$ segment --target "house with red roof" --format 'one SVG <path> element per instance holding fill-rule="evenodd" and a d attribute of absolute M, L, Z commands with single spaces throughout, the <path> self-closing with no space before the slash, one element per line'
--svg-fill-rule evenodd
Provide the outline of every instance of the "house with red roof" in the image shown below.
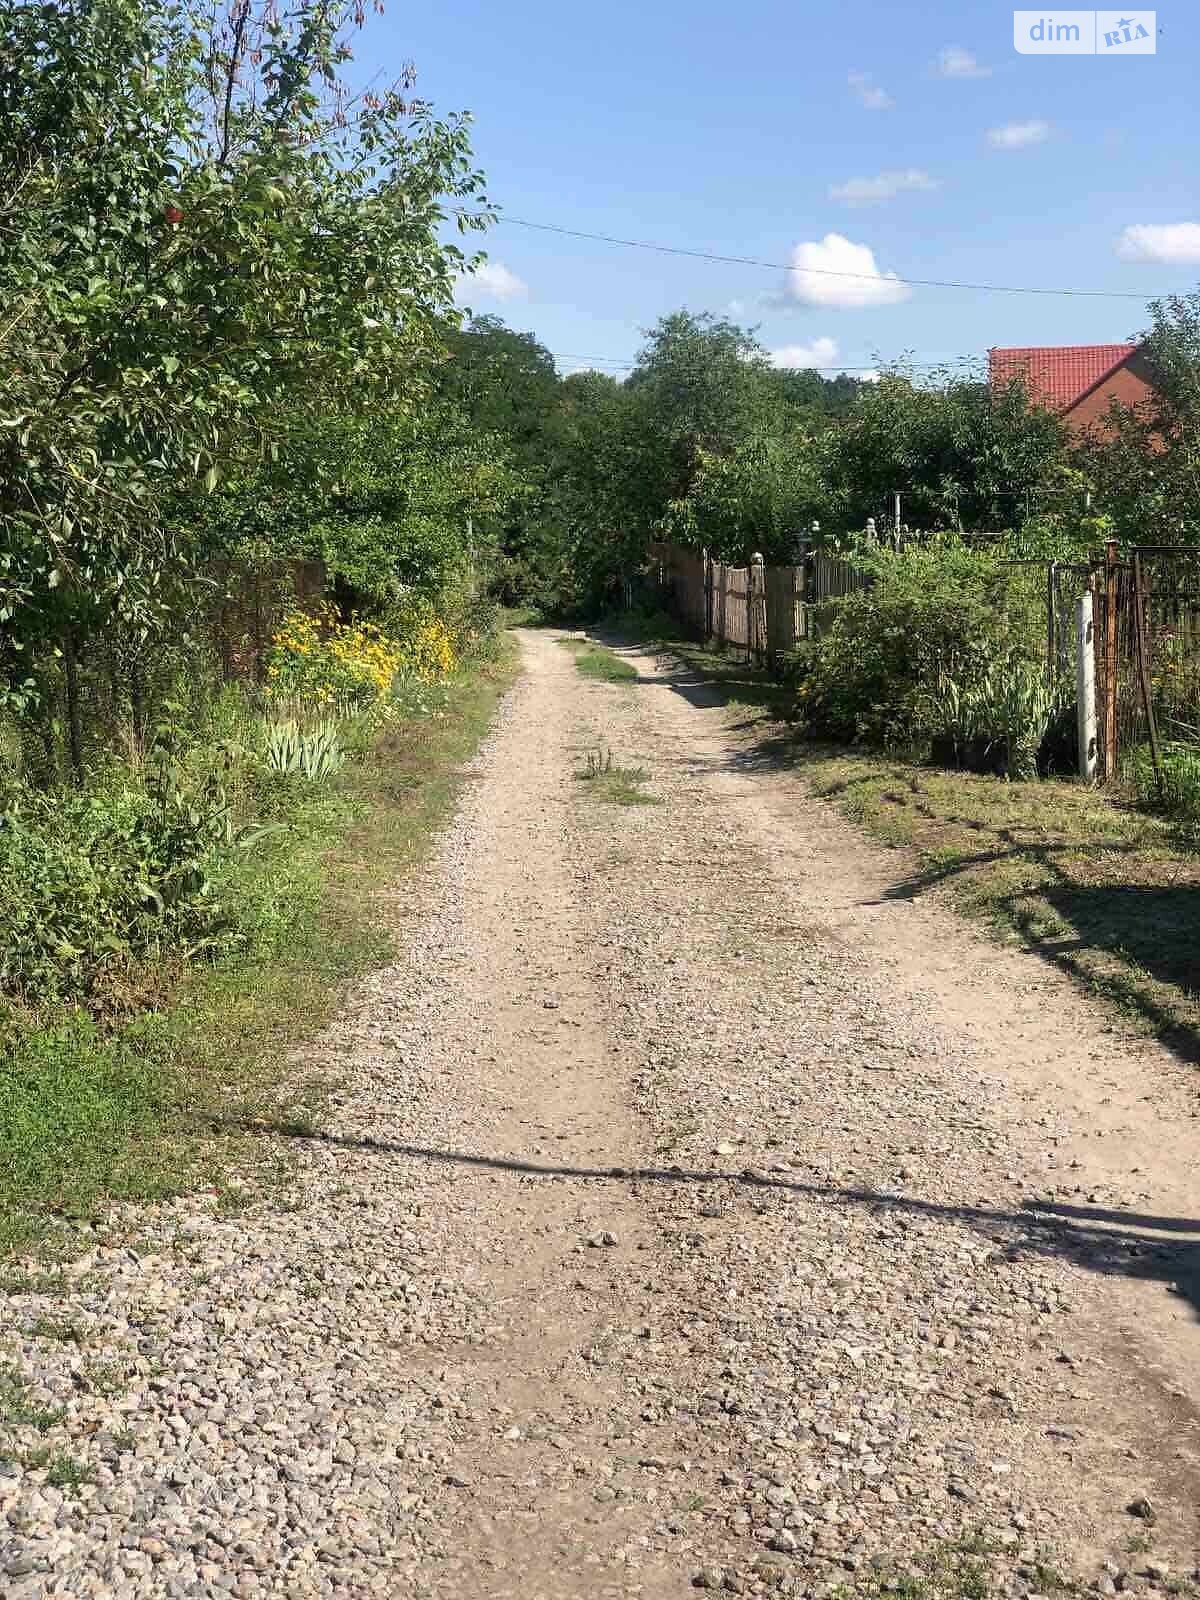
<path fill-rule="evenodd" d="M 999 389 L 1019 378 L 1023 382 L 1032 403 L 1057 412 L 1076 437 L 1098 426 L 1102 431 L 1112 401 L 1134 408 L 1151 397 L 1154 379 L 1142 346 L 1126 343 L 1081 346 L 993 348 L 989 352 L 989 383 Z"/>

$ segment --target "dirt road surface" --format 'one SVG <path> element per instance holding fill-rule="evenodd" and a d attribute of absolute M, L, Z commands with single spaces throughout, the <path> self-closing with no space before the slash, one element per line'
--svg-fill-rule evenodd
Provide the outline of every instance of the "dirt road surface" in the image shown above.
<path fill-rule="evenodd" d="M 6 1349 L 43 1399 L 68 1410 L 59 1437 L 96 1481 L 56 1488 L 45 1469 L 0 1462 L 0 1592 L 9 1597 L 413 1596 L 413 1600 L 669 1600 L 700 1588 L 735 1594 L 1053 1594 L 1067 1581 L 1102 1592 L 1191 1586 L 1197 1559 L 1200 1459 L 1196 1079 L 1160 1047 L 1127 1039 L 1037 958 L 985 942 L 934 897 L 905 894 L 903 857 L 868 845 L 683 670 L 635 650 L 636 684 L 588 682 L 550 633 L 522 633 L 525 671 L 471 772 L 458 817 L 429 869 L 388 892 L 401 955 L 360 989 L 312 1055 L 339 1083 L 323 1133 L 303 1143 L 296 1190 L 229 1217 L 199 1196 L 145 1213 L 140 1253 L 102 1246 L 79 1264 L 72 1308 L 87 1343 L 49 1347 L 31 1331 L 46 1305 L 32 1294 L 7 1301 Z M 579 773 L 597 747 L 646 772 L 649 804 L 611 805 Z"/>

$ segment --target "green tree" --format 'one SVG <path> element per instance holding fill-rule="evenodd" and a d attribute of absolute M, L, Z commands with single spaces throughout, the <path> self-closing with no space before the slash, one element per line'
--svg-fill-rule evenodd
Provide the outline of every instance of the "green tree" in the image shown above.
<path fill-rule="evenodd" d="M 828 492 L 822 475 L 819 443 L 797 429 L 784 432 L 754 432 L 723 455 L 701 452 L 697 476 L 687 499 L 672 506 L 665 523 L 674 538 L 690 532 L 690 542 L 705 545 L 717 559 L 742 565 L 757 551 L 770 563 L 785 564 L 795 559 L 797 543 L 828 510 Z"/>
<path fill-rule="evenodd" d="M 593 611 L 620 600 L 622 587 L 645 559 L 647 540 L 643 524 L 644 504 L 640 498 L 645 442 L 642 411 L 626 386 L 607 374 L 588 370 L 566 378 L 560 387 L 563 425 L 560 443 L 558 517 L 552 578 L 564 610 Z"/>
<path fill-rule="evenodd" d="M 837 426 L 829 456 L 829 481 L 846 527 L 860 530 L 868 517 L 890 516 L 893 491 L 902 491 L 902 519 L 913 527 L 998 530 L 1021 520 L 1032 495 L 1060 461 L 1064 447 L 1063 426 L 1051 412 L 1030 407 L 1024 390 L 1019 384 L 995 392 L 986 385 L 948 373 L 921 385 L 902 372 L 896 370 L 861 388 L 853 411 Z"/>
<path fill-rule="evenodd" d="M 562 567 L 561 460 L 563 434 L 560 383 L 551 352 L 532 334 L 513 331 L 496 317 L 477 317 L 448 338 L 448 357 L 438 369 L 438 388 L 481 434 L 493 439 L 509 464 L 512 492 L 483 516 L 479 527 L 498 556 L 495 584 L 501 597 L 508 602 L 549 601 Z"/>
<path fill-rule="evenodd" d="M 827 377 L 814 369 L 776 369 L 771 376 L 771 381 L 789 407 L 810 427 L 819 426 L 823 421 L 844 416 L 852 410 L 864 385 L 863 380 L 846 374 Z"/>
<path fill-rule="evenodd" d="M 481 432 L 447 401 L 435 400 L 414 411 L 403 406 L 375 413 L 329 412 L 296 421 L 290 431 L 288 456 L 233 478 L 199 506 L 205 525 L 195 533 L 212 561 L 228 560 L 243 568 L 274 567 L 285 561 L 321 561 L 333 592 L 347 612 L 384 613 L 391 604 L 412 593 L 433 601 L 475 564 L 485 568 L 492 553 L 487 527 L 522 489 L 500 439 Z"/>
<path fill-rule="evenodd" d="M 477 429 L 456 409 L 443 401 L 416 414 L 398 413 L 383 418 L 354 416 L 329 429 L 341 466 L 324 511 L 310 525 L 303 554 L 319 556 L 349 607 L 382 609 L 412 593 L 434 601 L 477 564 L 485 565 L 492 552 L 487 529 L 501 518 L 522 487 L 500 439 Z"/>
<path fill-rule="evenodd" d="M 764 351 L 750 333 L 725 319 L 681 311 L 667 316 L 651 331 L 625 387 L 641 443 L 632 489 L 641 531 L 648 536 L 670 503 L 685 500 L 699 471 L 703 455 L 723 455 L 782 406 Z"/>
<path fill-rule="evenodd" d="M 211 490 L 227 470 L 284 446 L 299 406 L 362 405 L 369 396 L 413 400 L 413 375 L 439 345 L 463 253 L 437 234 L 452 201 L 463 229 L 487 220 L 462 118 L 439 123 L 406 83 L 355 98 L 340 77 L 362 9 L 351 0 L 223 0 L 215 11 L 200 0 L 0 0 L 0 308 L 0 622 L 5 623 L 9 697 L 26 702 L 64 662 L 73 762 L 82 763 L 79 663 L 100 631 L 148 634 L 194 556 L 168 518 L 183 492 Z"/>
<path fill-rule="evenodd" d="M 1096 508 L 1108 521 L 1112 534 L 1131 543 L 1200 543 L 1200 296 L 1200 290 L 1150 303 L 1151 326 L 1136 339 L 1141 347 L 1138 357 L 1153 385 L 1149 399 L 1136 407 L 1114 401 L 1107 415 L 1080 447 L 1081 460 L 1094 487 Z"/>

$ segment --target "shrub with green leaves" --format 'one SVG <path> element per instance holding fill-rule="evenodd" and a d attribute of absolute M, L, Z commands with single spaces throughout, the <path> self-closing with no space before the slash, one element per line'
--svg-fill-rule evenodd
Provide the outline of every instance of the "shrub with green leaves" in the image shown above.
<path fill-rule="evenodd" d="M 940 686 L 948 679 L 965 684 L 977 681 L 1000 654 L 1012 661 L 1037 661 L 1041 647 L 1041 598 L 1028 569 L 1001 566 L 990 555 L 969 550 L 955 541 L 895 554 L 888 552 L 865 553 L 856 558 L 873 574 L 873 587 L 829 603 L 818 638 L 808 652 L 797 692 L 802 709 L 814 731 L 839 739 L 910 748 L 926 743 L 940 728 L 935 704 Z"/>
<path fill-rule="evenodd" d="M 144 787 L 129 779 L 116 786 L 52 794 L 22 792 L 0 817 L 0 924 L 6 932 L 0 951 L 0 988 L 24 1003 L 86 1001 L 113 972 L 172 953 L 191 959 L 202 952 L 219 953 L 238 943 L 237 929 L 217 887 L 214 865 L 221 852 L 254 837 L 235 833 L 221 771 L 213 768 L 199 781 L 188 780 L 175 765 L 161 759 L 151 766 Z"/>
<path fill-rule="evenodd" d="M 989 659 L 974 675 L 960 680 L 945 674 L 929 702 L 929 724 L 933 735 L 952 741 L 960 760 L 976 751 L 989 759 L 989 767 L 1017 780 L 1037 777 L 1039 752 L 1052 725 L 1069 704 L 1067 684 L 1049 684 L 1044 667 L 1010 650 Z"/>
<path fill-rule="evenodd" d="M 1156 775 L 1149 746 L 1138 746 L 1132 760 L 1132 774 L 1140 799 L 1145 803 L 1161 806 L 1188 831 L 1200 833 L 1200 730 L 1192 740 L 1170 740 L 1163 743 L 1160 753 L 1161 779 Z"/>

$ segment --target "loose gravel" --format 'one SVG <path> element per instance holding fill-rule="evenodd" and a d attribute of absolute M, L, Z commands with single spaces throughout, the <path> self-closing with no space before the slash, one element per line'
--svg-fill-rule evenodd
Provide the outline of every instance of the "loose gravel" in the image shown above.
<path fill-rule="evenodd" d="M 0 1594 L 35 1597 L 394 1597 L 550 1600 L 691 1594 L 1049 1594 L 1075 1583 L 1100 1593 L 1190 1588 L 1196 1569 L 1197 1441 L 1194 1322 L 1186 1295 L 1195 1231 L 1184 1212 L 1138 1229 L 1119 1220 L 1163 1200 L 1144 1174 L 1081 1203 L 1086 1227 L 1055 1211 L 1045 1147 L 1077 1137 L 1078 1111 L 1053 1080 L 1009 1074 L 1003 1035 L 1015 993 L 968 951 L 974 1003 L 994 1019 L 989 1047 L 943 991 L 959 926 L 940 912 L 906 924 L 904 959 L 888 957 L 892 925 L 856 912 L 872 853 L 769 764 L 687 676 L 639 656 L 636 687 L 585 682 L 547 634 L 522 635 L 528 670 L 503 707 L 432 868 L 387 892 L 401 957 L 362 986 L 298 1069 L 322 1068 L 334 1085 L 322 1134 L 304 1139 L 295 1186 L 229 1215 L 204 1194 L 128 1214 L 69 1267 L 67 1287 L 33 1284 L 0 1302 Z M 607 805 L 579 774 L 596 746 L 649 773 L 650 805 Z M 1100 1020 L 1080 1015 L 1080 1073 L 1112 1067 Z M 1171 1295 L 1175 1366 L 1151 1339 Z"/>

